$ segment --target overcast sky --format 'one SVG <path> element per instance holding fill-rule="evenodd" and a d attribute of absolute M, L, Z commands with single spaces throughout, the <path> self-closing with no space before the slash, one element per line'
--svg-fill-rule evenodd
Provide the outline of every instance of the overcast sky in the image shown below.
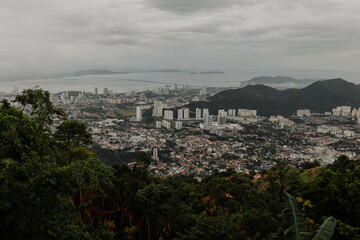
<path fill-rule="evenodd" d="M 139 69 L 154 68 L 199 69 L 312 69 L 358 71 L 360 61 L 360 0 L 354 0 L 132 0 L 1 0 L 0 15 L 0 70 L 5 73 L 11 69 L 71 69 L 92 67 L 107 68 L 118 68 L 127 67 Z"/>

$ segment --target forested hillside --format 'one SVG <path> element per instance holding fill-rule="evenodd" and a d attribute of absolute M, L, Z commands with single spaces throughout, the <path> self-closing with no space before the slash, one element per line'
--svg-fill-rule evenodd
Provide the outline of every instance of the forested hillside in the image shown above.
<path fill-rule="evenodd" d="M 151 160 L 145 153 L 139 152 L 135 159 L 136 163 L 131 167 L 124 165 L 105 166 L 88 148 L 93 142 L 83 123 L 67 120 L 66 114 L 52 105 L 49 99 L 49 93 L 38 89 L 25 90 L 16 100 L 17 107 L 6 101 L 1 102 L 0 112 L 0 239 L 183 239 L 202 239 L 283 239 L 286 227 L 282 222 L 282 210 L 286 208 L 288 201 L 285 192 L 295 196 L 305 219 L 309 239 L 316 234 L 316 231 L 326 218 L 332 216 L 337 220 L 336 228 L 332 239 L 360 239 L 360 161 L 351 161 L 343 156 L 332 164 L 321 167 L 315 164 L 308 163 L 299 168 L 290 168 L 280 161 L 271 169 L 262 172 L 260 178 L 254 179 L 252 174 L 237 173 L 231 169 L 221 173 L 217 172 L 205 178 L 200 182 L 190 175 L 179 175 L 163 178 L 150 174 L 148 168 Z M 54 126 L 53 118 L 61 119 L 60 123 Z"/>
<path fill-rule="evenodd" d="M 348 82 L 342 79 L 333 79 L 329 80 L 318 81 L 302 89 L 295 89 L 279 90 L 263 85 L 250 85 L 242 88 L 231 90 L 225 90 L 209 98 L 208 101 L 190 103 L 188 106 L 193 112 L 197 108 L 208 108 L 211 114 L 217 114 L 218 109 L 237 109 L 241 108 L 252 109 L 256 109 L 259 115 L 265 116 L 278 115 L 289 116 L 296 113 L 296 110 L 305 108 L 309 109 L 313 112 L 323 113 L 326 111 L 331 111 L 335 107 L 345 105 L 358 108 L 360 101 L 360 87 L 353 83 Z"/>

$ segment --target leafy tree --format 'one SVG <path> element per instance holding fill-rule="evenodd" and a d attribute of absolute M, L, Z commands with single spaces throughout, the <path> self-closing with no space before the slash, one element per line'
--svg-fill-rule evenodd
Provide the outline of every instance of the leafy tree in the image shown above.
<path fill-rule="evenodd" d="M 65 145 L 75 147 L 87 146 L 93 143 L 92 137 L 91 135 L 87 130 L 87 128 L 85 124 L 74 120 L 66 120 L 68 121 L 63 121 L 60 125 L 56 127 L 56 130 L 54 136 L 57 141 Z"/>
<path fill-rule="evenodd" d="M 34 88 L 36 89 L 27 89 L 23 91 L 21 95 L 16 96 L 14 102 L 18 103 L 22 106 L 22 110 L 24 110 L 28 107 L 31 107 L 28 110 L 29 114 L 34 121 L 38 124 L 40 128 L 46 128 L 51 125 L 53 121 L 52 117 L 55 116 L 66 118 L 65 112 L 60 109 L 53 106 L 50 99 L 50 93 L 41 89 Z"/>

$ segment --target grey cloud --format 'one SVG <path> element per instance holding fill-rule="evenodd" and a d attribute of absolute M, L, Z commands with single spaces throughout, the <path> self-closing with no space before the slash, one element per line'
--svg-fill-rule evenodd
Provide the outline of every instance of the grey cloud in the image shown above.
<path fill-rule="evenodd" d="M 201 11 L 206 10 L 217 10 L 229 7 L 236 5 L 247 5 L 251 3 L 255 3 L 255 0 L 145 0 L 147 5 L 162 10 L 176 12 L 185 13 Z"/>
<path fill-rule="evenodd" d="M 360 23 L 358 13 L 360 9 L 360 2 L 353 0 L 342 2 L 338 0 L 264 0 L 260 1 L 254 0 L 237 1 L 233 0 L 105 0 L 65 0 L 61 1 L 41 0 L 34 0 L 34 5 L 29 5 L 28 10 L 24 6 L 25 0 L 5 0 L 5 6 L 0 9 L 1 34 L 0 45 L 1 60 L 0 65 L 6 68 L 6 62 L 26 64 L 33 62 L 46 65 L 50 62 L 54 65 L 59 64 L 104 64 L 121 62 L 125 65 L 134 63 L 152 65 L 157 68 L 160 63 L 186 63 L 190 54 L 197 64 L 206 64 L 208 58 L 222 55 L 222 59 L 231 54 L 227 63 L 224 59 L 222 66 L 235 65 L 232 61 L 246 62 L 250 55 L 253 59 L 250 65 L 257 62 L 261 65 L 271 64 L 273 66 L 283 64 L 282 59 L 292 57 L 297 64 L 302 61 L 321 67 L 323 57 L 325 63 L 335 55 L 351 60 L 358 52 L 359 33 Z M 316 62 L 312 59 L 314 54 L 319 55 Z M 339 67 L 348 67 L 345 60 Z"/>

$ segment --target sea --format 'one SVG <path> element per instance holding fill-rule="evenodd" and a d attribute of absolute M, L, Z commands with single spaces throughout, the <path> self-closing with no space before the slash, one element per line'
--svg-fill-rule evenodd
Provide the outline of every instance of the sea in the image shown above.
<path fill-rule="evenodd" d="M 160 87 L 170 86 L 173 87 L 176 85 L 180 88 L 184 85 L 195 88 L 208 87 L 240 87 L 241 82 L 246 81 L 254 77 L 265 76 L 287 76 L 299 79 L 322 79 L 341 78 L 359 84 L 360 82 L 360 72 L 337 71 L 315 70 L 228 70 L 223 73 L 201 74 L 191 74 L 188 72 L 141 72 L 121 74 L 88 75 L 76 77 L 70 77 L 39 79 L 13 80 L 6 80 L 0 81 L 0 92 L 12 92 L 16 87 L 19 91 L 30 88 L 38 87 L 53 93 L 70 90 L 92 92 L 98 87 L 100 94 L 105 87 L 116 93 L 121 93 L 133 91 L 140 91 L 153 90 Z"/>

